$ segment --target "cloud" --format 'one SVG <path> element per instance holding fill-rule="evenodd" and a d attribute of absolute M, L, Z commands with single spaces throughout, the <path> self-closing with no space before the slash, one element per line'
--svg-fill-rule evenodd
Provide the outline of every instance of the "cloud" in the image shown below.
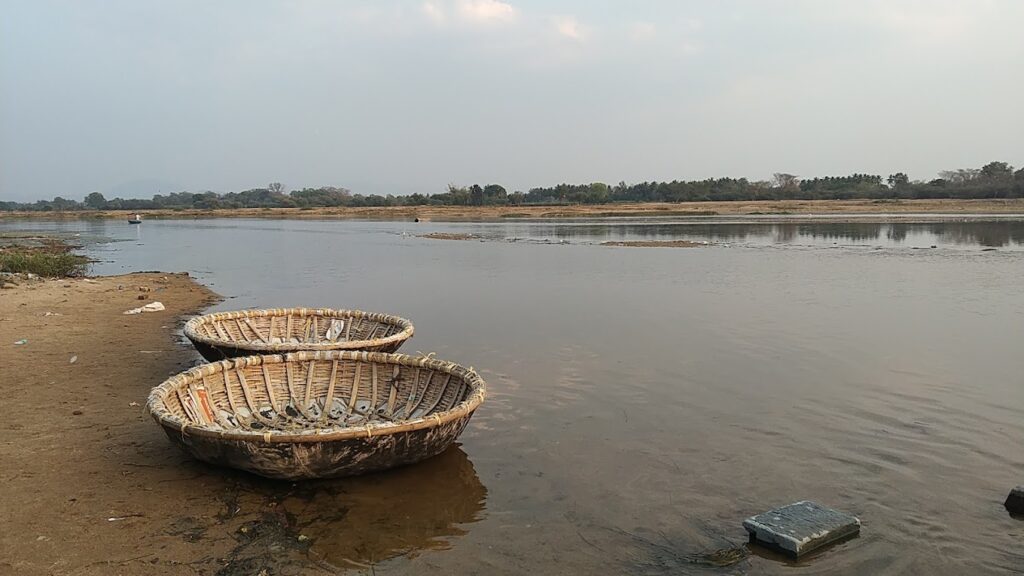
<path fill-rule="evenodd" d="M 585 33 L 581 26 L 575 17 L 571 16 L 562 16 L 554 18 L 555 28 L 559 35 L 577 41 L 581 41 L 585 40 Z"/>
<path fill-rule="evenodd" d="M 444 11 L 440 6 L 433 2 L 427 1 L 422 4 L 421 7 L 422 12 L 432 21 L 437 24 L 443 24 L 447 19 Z"/>
<path fill-rule="evenodd" d="M 517 9 L 510 4 L 497 0 L 460 0 L 456 7 L 457 14 L 461 20 L 468 23 L 485 25 L 510 23 L 515 21 L 519 15 Z"/>
<path fill-rule="evenodd" d="M 657 34 L 657 28 L 653 23 L 640 21 L 632 23 L 629 28 L 629 37 L 635 41 L 646 41 L 654 38 Z"/>

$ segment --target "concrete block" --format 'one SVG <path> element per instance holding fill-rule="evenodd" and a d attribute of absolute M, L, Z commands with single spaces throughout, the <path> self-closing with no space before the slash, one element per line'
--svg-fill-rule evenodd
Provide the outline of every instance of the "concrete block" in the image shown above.
<path fill-rule="evenodd" d="M 858 534 L 860 529 L 860 520 L 853 516 L 807 501 L 799 501 L 746 519 L 743 524 L 750 537 L 750 541 L 775 549 L 796 557 L 851 536 Z"/>

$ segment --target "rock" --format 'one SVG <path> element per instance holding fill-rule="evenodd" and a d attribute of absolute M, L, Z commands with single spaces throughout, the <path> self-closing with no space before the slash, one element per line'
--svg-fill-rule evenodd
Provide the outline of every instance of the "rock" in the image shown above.
<path fill-rule="evenodd" d="M 859 518 L 807 501 L 800 501 L 746 519 L 742 524 L 749 534 L 751 541 L 796 557 L 859 533 L 861 524 Z"/>
<path fill-rule="evenodd" d="M 1011 490 L 1004 503 L 1005 508 L 1013 515 L 1024 515 L 1024 485 L 1019 485 Z"/>

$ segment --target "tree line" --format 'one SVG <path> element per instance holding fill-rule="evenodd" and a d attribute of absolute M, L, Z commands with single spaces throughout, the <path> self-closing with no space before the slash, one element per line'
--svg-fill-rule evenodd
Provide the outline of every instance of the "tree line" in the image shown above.
<path fill-rule="evenodd" d="M 723 178 L 689 181 L 618 183 L 562 184 L 509 193 L 499 184 L 460 186 L 449 185 L 445 192 L 432 194 L 390 195 L 361 195 L 339 187 L 306 188 L 287 192 L 279 182 L 240 192 L 180 192 L 143 199 L 105 198 L 100 192 L 92 192 L 81 201 L 62 198 L 26 203 L 0 201 L 0 211 L 43 211 L 280 208 L 423 206 L 465 206 L 561 204 L 600 204 L 620 202 L 673 202 L 718 201 L 850 199 L 969 199 L 1024 198 L 1024 168 L 1016 170 L 1006 162 L 995 161 L 978 168 L 944 171 L 931 181 L 911 181 L 907 174 L 900 172 L 888 176 L 861 174 L 807 178 L 777 172 L 769 181 L 751 181 L 745 178 Z"/>

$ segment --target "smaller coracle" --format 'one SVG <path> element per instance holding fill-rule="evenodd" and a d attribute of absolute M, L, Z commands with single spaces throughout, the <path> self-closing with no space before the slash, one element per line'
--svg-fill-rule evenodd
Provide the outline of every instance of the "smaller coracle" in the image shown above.
<path fill-rule="evenodd" d="M 249 310 L 216 313 L 193 318 L 186 323 L 183 331 L 202 356 L 210 361 L 261 354 L 279 354 L 302 351 L 355 350 L 386 352 L 395 352 L 414 334 L 413 325 L 406 319 L 391 315 L 353 310 L 290 308 L 283 309 Z"/>
<path fill-rule="evenodd" d="M 325 351 L 238 358 L 200 366 L 170 378 L 151 391 L 146 409 L 164 429 L 170 439 L 199 460 L 245 470 L 270 478 L 297 479 L 349 476 L 409 464 L 440 454 L 454 442 L 484 399 L 485 383 L 474 370 L 433 358 L 369 352 Z"/>

